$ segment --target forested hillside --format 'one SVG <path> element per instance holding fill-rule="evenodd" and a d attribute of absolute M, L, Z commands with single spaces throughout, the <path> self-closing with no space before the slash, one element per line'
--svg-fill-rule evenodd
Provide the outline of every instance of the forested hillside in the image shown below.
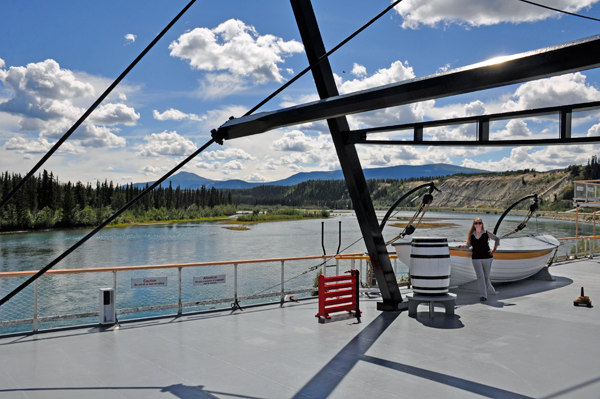
<path fill-rule="evenodd" d="M 600 179 L 600 164 L 594 155 L 585 166 L 572 165 L 563 170 L 548 172 L 537 172 L 533 170 L 510 171 L 501 173 L 459 174 L 453 176 L 403 179 L 369 179 L 367 185 L 375 206 L 380 209 L 387 209 L 403 194 L 417 185 L 429 181 L 434 181 L 441 192 L 435 192 L 432 207 L 459 210 L 481 209 L 502 210 L 525 195 L 538 194 L 540 201 L 540 210 L 570 210 L 573 196 L 573 180 L 585 180 Z M 215 188 L 185 189 L 169 187 L 156 189 L 120 217 L 115 223 L 194 219 L 234 214 L 238 205 L 249 207 L 274 206 L 303 207 L 315 207 L 325 209 L 352 209 L 345 180 L 312 180 L 291 186 L 278 186 L 264 185 L 250 189 L 221 191 Z M 0 231 L 57 227 L 96 226 L 144 190 L 131 184 L 121 185 L 106 181 L 95 185 L 69 182 L 63 184 L 51 173 L 45 172 L 31 179 L 0 212 Z M 0 173 L 0 199 L 22 179 L 19 174 Z M 418 194 L 406 199 L 400 207 L 413 207 L 419 204 Z"/>
<path fill-rule="evenodd" d="M 109 217 L 143 190 L 130 184 L 119 186 L 105 180 L 103 184 L 98 181 L 95 187 L 90 184 L 84 185 L 80 182 L 74 184 L 70 182 L 62 183 L 53 174 L 45 171 L 38 176 L 30 178 L 26 183 L 0 212 L 0 231 L 7 231 L 56 227 L 96 226 Z M 168 220 L 193 219 L 234 214 L 236 210 L 230 193 L 204 187 L 194 190 L 168 187 L 164 188 L 160 187 L 154 190 L 115 221 L 121 223 Z M 0 198 L 7 194 L 22 178 L 19 174 L 5 173 L 0 175 Z"/>

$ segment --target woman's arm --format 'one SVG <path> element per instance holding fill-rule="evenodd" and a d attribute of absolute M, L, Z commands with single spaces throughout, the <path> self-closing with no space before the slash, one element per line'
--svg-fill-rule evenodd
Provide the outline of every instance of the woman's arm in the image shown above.
<path fill-rule="evenodd" d="M 469 239 L 468 239 L 466 244 L 463 244 L 456 247 L 458 248 L 469 248 L 471 247 L 470 236 Z"/>
<path fill-rule="evenodd" d="M 500 238 L 498 237 L 494 234 L 486 230 L 486 231 L 488 235 L 495 243 L 494 247 L 490 251 L 491 254 L 493 254 L 496 250 L 500 243 Z"/>

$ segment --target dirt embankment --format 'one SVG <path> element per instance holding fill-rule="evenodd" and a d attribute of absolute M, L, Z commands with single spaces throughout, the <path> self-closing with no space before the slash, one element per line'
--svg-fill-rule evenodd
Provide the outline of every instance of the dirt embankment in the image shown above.
<path fill-rule="evenodd" d="M 441 192 L 434 195 L 433 207 L 468 208 L 478 208 L 503 209 L 509 206 L 517 200 L 527 195 L 536 194 L 544 202 L 552 202 L 560 198 L 561 193 L 567 186 L 572 185 L 572 180 L 568 173 L 561 171 L 556 172 L 540 172 L 506 176 L 494 176 L 484 177 L 480 176 L 468 177 L 454 177 L 445 180 L 438 185 Z"/>

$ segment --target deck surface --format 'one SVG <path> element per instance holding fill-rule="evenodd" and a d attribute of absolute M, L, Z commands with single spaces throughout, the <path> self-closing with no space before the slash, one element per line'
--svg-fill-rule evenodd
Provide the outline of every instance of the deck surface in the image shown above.
<path fill-rule="evenodd" d="M 564 262 L 551 268 L 555 281 L 525 281 L 496 286 L 500 294 L 480 304 L 478 292 L 459 290 L 455 316 L 444 315 L 442 307 L 436 307 L 435 317 L 430 320 L 427 305 L 420 306 L 416 317 L 409 317 L 407 312 L 384 313 L 376 310 L 377 299 L 361 300 L 362 320 L 340 318 L 336 321 L 320 324 L 315 317 L 318 303 L 314 300 L 246 309 L 123 324 L 117 329 L 84 328 L 25 336 L 0 338 L 0 398 L 410 398 L 600 398 L 600 259 Z M 597 306 L 592 309 L 572 306 L 582 286 Z"/>

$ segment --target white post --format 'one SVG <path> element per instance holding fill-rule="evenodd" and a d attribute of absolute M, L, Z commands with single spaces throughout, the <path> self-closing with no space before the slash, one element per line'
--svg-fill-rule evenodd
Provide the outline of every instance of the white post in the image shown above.
<path fill-rule="evenodd" d="M 182 267 L 178 267 L 178 316 L 182 316 Z"/>
<path fill-rule="evenodd" d="M 117 271 L 113 271 L 113 286 L 115 294 L 114 298 L 115 302 L 115 316 L 117 312 Z"/>
<path fill-rule="evenodd" d="M 238 265 L 236 264 L 234 264 L 234 302 L 237 302 L 238 298 L 237 281 L 237 271 Z"/>
<path fill-rule="evenodd" d="M 361 281 L 362 283 L 363 276 L 362 259 L 363 258 L 359 259 L 359 273 Z"/>
<path fill-rule="evenodd" d="M 281 261 L 281 289 L 280 300 L 282 304 L 284 301 L 284 261 Z"/>
<path fill-rule="evenodd" d="M 33 319 L 32 326 L 33 332 L 37 332 L 38 330 L 38 282 L 37 278 L 34 282 L 34 298 L 33 315 Z"/>

